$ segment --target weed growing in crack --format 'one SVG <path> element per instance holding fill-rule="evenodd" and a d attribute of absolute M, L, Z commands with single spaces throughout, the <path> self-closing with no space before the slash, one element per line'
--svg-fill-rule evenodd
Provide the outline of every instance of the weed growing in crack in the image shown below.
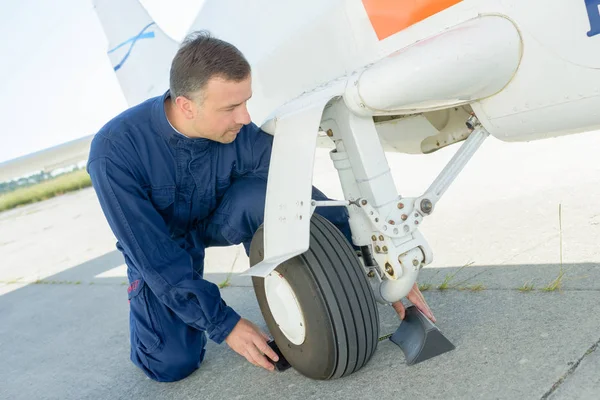
<path fill-rule="evenodd" d="M 562 228 L 562 205 L 563 204 L 559 203 L 558 213 L 559 219 L 559 243 L 560 265 L 560 270 L 558 276 L 546 286 L 541 289 L 542 291 L 549 292 L 561 289 L 562 285 L 562 281 L 565 274 L 563 267 L 563 251 Z"/>
<path fill-rule="evenodd" d="M 517 289 L 522 292 L 526 292 L 533 291 L 534 289 L 533 280 L 529 280 L 531 281 L 526 282 L 520 287 Z"/>

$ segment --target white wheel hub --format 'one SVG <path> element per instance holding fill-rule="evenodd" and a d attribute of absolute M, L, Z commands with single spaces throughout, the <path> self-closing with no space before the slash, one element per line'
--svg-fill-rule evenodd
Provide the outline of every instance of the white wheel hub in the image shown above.
<path fill-rule="evenodd" d="M 306 334 L 305 322 L 301 307 L 294 292 L 286 279 L 279 273 L 273 270 L 264 280 L 265 292 L 268 305 L 275 321 L 284 335 L 295 345 L 299 345 L 304 342 Z"/>

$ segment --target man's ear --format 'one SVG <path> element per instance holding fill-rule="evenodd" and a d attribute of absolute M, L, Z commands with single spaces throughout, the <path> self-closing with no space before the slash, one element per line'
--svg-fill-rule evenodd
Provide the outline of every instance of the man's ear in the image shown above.
<path fill-rule="evenodd" d="M 183 96 L 178 96 L 175 101 L 177 107 L 183 114 L 187 119 L 193 119 L 195 115 L 197 112 L 196 107 L 192 100 L 189 99 Z"/>

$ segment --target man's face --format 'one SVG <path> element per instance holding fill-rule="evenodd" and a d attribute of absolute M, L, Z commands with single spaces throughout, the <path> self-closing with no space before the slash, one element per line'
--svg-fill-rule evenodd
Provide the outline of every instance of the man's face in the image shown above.
<path fill-rule="evenodd" d="M 222 143 L 232 143 L 242 127 L 250 123 L 251 119 L 247 109 L 246 104 L 252 95 L 251 82 L 251 76 L 240 82 L 229 81 L 219 77 L 214 77 L 209 80 L 199 96 L 194 96 L 192 107 L 191 120 L 194 132 L 194 136 L 207 138 Z"/>

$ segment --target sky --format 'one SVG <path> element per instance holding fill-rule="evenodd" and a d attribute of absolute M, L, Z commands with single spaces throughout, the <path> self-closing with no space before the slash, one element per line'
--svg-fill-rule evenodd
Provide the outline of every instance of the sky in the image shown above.
<path fill-rule="evenodd" d="M 126 103 L 106 53 L 107 42 L 90 0 L 22 0 L 0 2 L 0 163 L 18 157 L 95 133 L 104 123 L 127 107 Z M 143 4 L 165 32 L 176 39 L 182 39 L 204 0 L 143 0 Z"/>

